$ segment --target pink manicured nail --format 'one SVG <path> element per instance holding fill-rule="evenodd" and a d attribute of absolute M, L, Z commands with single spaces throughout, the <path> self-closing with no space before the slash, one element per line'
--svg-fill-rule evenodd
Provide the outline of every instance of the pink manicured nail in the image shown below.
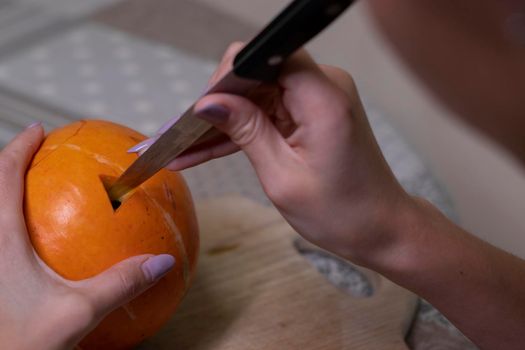
<path fill-rule="evenodd" d="M 40 121 L 36 122 L 35 122 L 27 126 L 26 129 L 30 129 L 35 127 L 43 125 L 42 124 L 42 122 Z"/>
<path fill-rule="evenodd" d="M 175 265 L 175 259 L 172 255 L 166 254 L 162 254 L 150 258 L 145 261 L 142 265 L 142 269 L 146 277 L 152 282 L 153 282 L 159 279 L 169 272 Z"/>

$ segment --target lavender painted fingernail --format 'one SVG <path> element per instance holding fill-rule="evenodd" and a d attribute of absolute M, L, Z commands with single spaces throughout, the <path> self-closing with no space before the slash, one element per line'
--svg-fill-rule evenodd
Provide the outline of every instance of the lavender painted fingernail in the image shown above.
<path fill-rule="evenodd" d="M 30 129 L 35 127 L 43 125 L 42 124 L 42 122 L 40 121 L 36 122 L 35 122 L 27 126 L 26 129 Z"/>
<path fill-rule="evenodd" d="M 196 110 L 196 116 L 209 122 L 213 124 L 221 124 L 227 122 L 231 113 L 229 109 L 224 106 L 216 104 L 212 104 L 200 110 Z"/>
<path fill-rule="evenodd" d="M 145 275 L 151 283 L 161 278 L 173 268 L 175 264 L 175 259 L 172 255 L 166 254 L 162 254 L 150 258 L 145 261 L 142 265 L 142 270 Z"/>
<path fill-rule="evenodd" d="M 136 153 L 150 146 L 152 142 L 152 141 L 151 137 L 150 139 L 147 139 L 139 143 L 131 148 L 127 150 L 127 153 Z"/>

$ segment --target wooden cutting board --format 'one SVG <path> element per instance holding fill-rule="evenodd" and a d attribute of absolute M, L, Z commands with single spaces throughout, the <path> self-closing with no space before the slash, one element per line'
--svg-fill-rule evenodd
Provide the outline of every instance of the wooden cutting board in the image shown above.
<path fill-rule="evenodd" d="M 201 252 L 197 275 L 194 284 L 174 317 L 162 331 L 141 345 L 139 349 L 229 350 L 276 349 L 406 349 L 404 337 L 412 319 L 417 299 L 413 294 L 378 275 L 367 274 L 373 279 L 375 294 L 368 298 L 356 298 L 332 285 L 298 252 L 293 243 L 299 238 L 275 209 L 262 206 L 242 197 L 226 197 L 207 201 L 196 205 L 201 229 Z"/>

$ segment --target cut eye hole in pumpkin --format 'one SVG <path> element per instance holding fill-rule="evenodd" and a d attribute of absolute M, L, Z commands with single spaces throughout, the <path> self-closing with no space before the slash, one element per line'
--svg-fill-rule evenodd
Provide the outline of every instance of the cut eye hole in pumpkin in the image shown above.
<path fill-rule="evenodd" d="M 108 194 L 108 199 L 111 203 L 112 207 L 115 211 L 122 205 L 122 200 L 120 199 L 111 199 L 109 195 L 109 190 L 111 186 L 117 179 L 116 177 L 105 175 L 100 175 L 100 178 L 103 185 L 107 194 Z"/>
<path fill-rule="evenodd" d="M 121 206 L 122 202 L 118 200 L 111 200 L 111 203 L 114 210 L 116 210 Z"/>

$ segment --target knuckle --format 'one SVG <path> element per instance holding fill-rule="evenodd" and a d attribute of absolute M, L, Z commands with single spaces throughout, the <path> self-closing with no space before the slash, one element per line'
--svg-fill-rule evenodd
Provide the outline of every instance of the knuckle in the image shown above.
<path fill-rule="evenodd" d="M 132 298 L 137 294 L 139 289 L 137 285 L 130 274 L 125 272 L 122 267 L 116 267 L 116 272 L 118 279 L 119 291 L 121 299 L 128 300 Z"/>
<path fill-rule="evenodd" d="M 340 77 L 341 81 L 345 82 L 349 87 L 355 87 L 355 81 L 352 75 L 347 71 L 341 68 L 337 67 L 332 67 L 335 73 L 336 74 Z"/>
<path fill-rule="evenodd" d="M 228 47 L 226 51 L 226 56 L 238 54 L 237 53 L 244 47 L 244 43 L 240 41 L 234 41 L 236 42 L 232 42 Z"/>
<path fill-rule="evenodd" d="M 343 86 L 345 91 L 354 92 L 357 90 L 356 84 L 354 79 L 352 75 L 348 72 L 341 69 L 339 69 L 340 73 L 341 81 L 343 82 Z"/>
<path fill-rule="evenodd" d="M 357 94 L 357 87 L 353 76 L 347 71 L 341 68 L 333 66 L 322 66 L 322 69 L 327 76 L 341 89 L 347 93 L 348 95 L 352 96 Z"/>
<path fill-rule="evenodd" d="M 235 125 L 232 131 L 230 136 L 233 142 L 241 147 L 246 146 L 253 143 L 258 137 L 262 131 L 262 129 L 264 126 L 263 120 L 264 116 L 261 115 L 259 111 L 254 111 L 248 116 L 243 116 L 237 125 Z"/>
<path fill-rule="evenodd" d="M 232 65 L 233 60 L 239 51 L 243 48 L 244 44 L 244 43 L 238 41 L 230 44 L 226 50 L 223 56 L 222 63 L 221 61 L 221 66 L 225 65 L 225 64 L 229 66 Z"/>

